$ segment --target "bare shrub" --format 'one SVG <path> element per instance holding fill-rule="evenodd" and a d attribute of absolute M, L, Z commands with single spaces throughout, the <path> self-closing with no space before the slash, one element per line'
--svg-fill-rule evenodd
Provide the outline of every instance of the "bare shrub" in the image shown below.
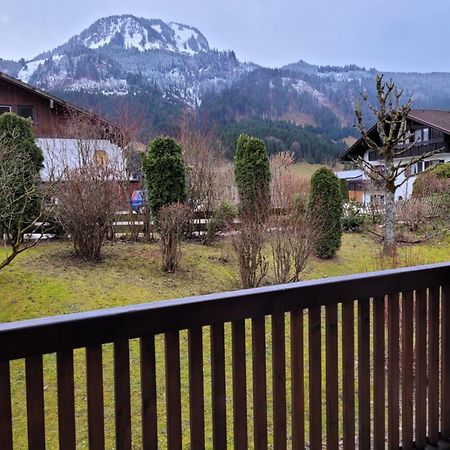
<path fill-rule="evenodd" d="M 181 124 L 180 131 L 180 142 L 183 153 L 183 158 L 187 166 L 187 184 L 188 200 L 194 210 L 210 211 L 218 205 L 220 188 L 218 184 L 218 178 L 221 167 L 225 164 L 225 160 L 222 145 L 216 136 L 212 128 L 198 123 L 192 115 L 186 113 Z"/>
<path fill-rule="evenodd" d="M 285 170 L 280 173 L 272 187 L 274 197 L 277 201 L 277 205 L 269 219 L 269 232 L 275 281 L 277 284 L 299 281 L 302 273 L 313 250 L 317 239 L 320 234 L 314 215 L 309 207 L 309 184 L 299 177 L 295 177 Z"/>
<path fill-rule="evenodd" d="M 173 203 L 163 207 L 159 211 L 158 216 L 158 220 L 160 235 L 160 244 L 162 269 L 167 272 L 175 272 L 178 267 L 181 257 L 180 241 L 184 226 L 188 220 L 190 215 L 190 208 L 186 205 L 179 203 Z"/>
<path fill-rule="evenodd" d="M 435 215 L 434 206 L 431 198 L 411 198 L 397 202 L 397 219 L 400 224 L 404 224 L 410 232 L 417 232 L 419 228 L 428 222 Z"/>
<path fill-rule="evenodd" d="M 60 180 L 55 186 L 55 200 L 56 204 L 55 213 L 56 218 L 70 236 L 74 244 L 75 254 L 81 258 L 91 261 L 99 260 L 103 243 L 111 227 L 116 213 L 120 208 L 126 197 L 124 186 L 126 174 L 122 150 L 117 146 L 105 139 L 96 139 L 91 136 L 102 136 L 104 131 L 101 127 L 96 130 L 94 124 L 89 125 L 74 118 L 71 124 L 75 138 L 63 140 L 49 140 L 41 142 L 45 149 L 46 161 L 46 174 L 49 179 L 56 177 Z"/>
<path fill-rule="evenodd" d="M 108 231 L 112 224 L 114 217 L 120 206 L 121 190 L 120 181 L 114 168 L 92 161 L 77 168 L 68 170 L 64 179 L 57 187 L 57 218 L 67 232 L 72 238 L 76 255 L 86 260 L 95 261 L 99 260 L 102 246 Z"/>
<path fill-rule="evenodd" d="M 240 278 L 243 289 L 258 287 L 266 276 L 269 268 L 269 263 L 263 253 L 263 249 L 266 231 L 266 224 L 258 215 L 241 213 L 239 230 L 232 238 L 232 246 L 237 256 Z"/>

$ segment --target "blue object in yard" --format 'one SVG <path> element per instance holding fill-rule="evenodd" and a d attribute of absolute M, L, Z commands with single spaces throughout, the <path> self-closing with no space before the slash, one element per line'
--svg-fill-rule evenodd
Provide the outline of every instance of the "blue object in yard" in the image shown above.
<path fill-rule="evenodd" d="M 141 207 L 143 204 L 143 195 L 142 190 L 136 190 L 132 193 L 130 201 L 131 207 L 133 211 L 138 211 Z"/>

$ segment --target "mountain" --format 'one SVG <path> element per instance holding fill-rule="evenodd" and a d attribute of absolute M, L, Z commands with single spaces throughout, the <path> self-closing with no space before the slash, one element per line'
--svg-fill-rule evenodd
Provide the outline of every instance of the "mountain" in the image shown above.
<path fill-rule="evenodd" d="M 130 15 L 121 15 L 99 19 L 88 28 L 53 50 L 45 52 L 30 60 L 18 65 L 0 61 L 0 69 L 29 83 L 50 91 L 84 91 L 109 95 L 124 95 L 130 92 L 144 89 L 150 85 L 155 85 L 162 91 L 181 99 L 189 105 L 194 106 L 199 103 L 203 94 L 211 90 L 218 90 L 231 84 L 242 75 L 257 66 L 239 62 L 233 51 L 223 52 L 210 49 L 208 41 L 202 33 L 194 27 L 174 22 L 165 23 L 161 20 L 140 18 Z"/>
<path fill-rule="evenodd" d="M 194 109 L 202 121 L 217 127 L 229 150 L 233 145 L 231 141 L 239 130 L 250 130 L 265 139 L 270 148 L 303 148 L 298 156 L 320 159 L 318 152 L 313 150 L 314 145 L 326 154 L 328 159 L 342 149 L 337 142 L 355 133 L 351 126 L 354 121 L 354 101 L 362 91 L 367 91 L 370 100 L 375 101 L 375 76 L 379 71 L 353 65 L 341 66 L 316 66 L 301 60 L 277 69 L 265 68 L 252 63 L 238 61 L 233 50 L 221 51 L 211 48 L 206 37 L 195 27 L 178 23 L 136 17 L 131 15 L 119 15 L 100 19 L 65 43 L 30 60 L 10 61 L 0 59 L 0 70 L 115 120 L 119 120 L 123 111 L 132 111 L 141 123 L 141 137 L 145 139 L 159 133 L 175 133 L 180 119 L 186 109 Z M 413 94 L 416 108 L 450 109 L 450 73 L 413 73 L 385 72 L 385 79 L 393 79 L 404 92 L 405 97 Z M 286 130 L 282 122 L 290 123 Z"/>

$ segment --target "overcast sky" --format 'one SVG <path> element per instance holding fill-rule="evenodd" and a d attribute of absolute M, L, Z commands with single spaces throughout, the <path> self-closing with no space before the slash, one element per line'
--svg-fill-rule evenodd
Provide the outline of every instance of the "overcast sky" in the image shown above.
<path fill-rule="evenodd" d="M 425 71 L 450 71 L 450 26 L 448 22 L 450 6 L 449 0 L 328 0 L 88 0 L 0 0 L 0 57 L 6 59 L 32 58 L 42 51 L 56 47 L 89 26 L 96 19 L 110 15 L 130 13 L 139 16 L 179 22 L 195 26 L 207 37 L 211 47 L 235 50 L 239 59 L 275 67 L 302 59 L 310 63 L 340 65 L 353 63 L 382 70 Z"/>

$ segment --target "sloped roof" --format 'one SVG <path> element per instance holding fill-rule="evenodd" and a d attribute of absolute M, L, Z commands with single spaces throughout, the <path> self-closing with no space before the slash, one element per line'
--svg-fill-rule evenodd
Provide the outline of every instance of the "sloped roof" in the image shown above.
<path fill-rule="evenodd" d="M 408 118 L 433 127 L 439 129 L 445 133 L 450 134 L 450 111 L 440 110 L 435 110 L 413 109 L 408 116 Z"/>
<path fill-rule="evenodd" d="M 52 100 L 57 104 L 68 110 L 76 112 L 101 122 L 117 131 L 121 131 L 122 129 L 119 125 L 115 124 L 92 112 L 83 109 L 62 99 L 44 91 L 20 80 L 13 77 L 5 73 L 0 71 L 0 79 L 20 87 L 39 96 L 47 99 Z"/>
<path fill-rule="evenodd" d="M 450 134 L 450 111 L 441 110 L 412 109 L 407 117 L 410 120 L 439 130 L 446 134 Z M 352 144 L 338 160 L 349 160 L 351 154 L 357 154 L 367 149 L 367 145 L 361 136 L 353 145 Z M 375 124 L 368 130 L 368 134 L 371 139 L 376 139 L 378 135 Z"/>

